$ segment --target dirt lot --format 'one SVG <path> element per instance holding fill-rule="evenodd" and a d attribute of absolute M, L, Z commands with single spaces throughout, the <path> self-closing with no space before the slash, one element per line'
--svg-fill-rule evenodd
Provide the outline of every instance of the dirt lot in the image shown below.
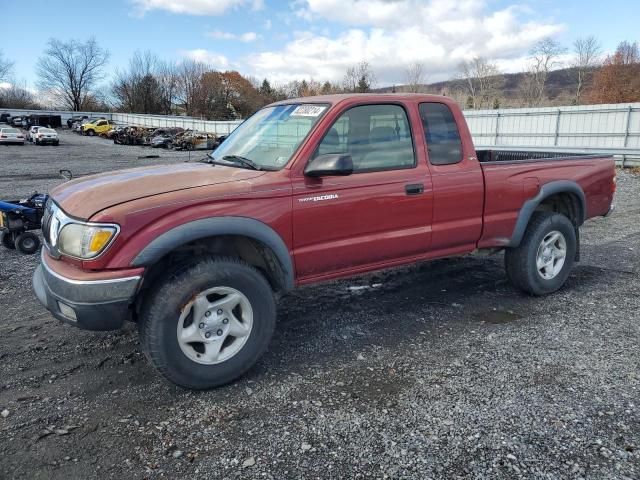
<path fill-rule="evenodd" d="M 255 369 L 235 384 L 214 391 L 197 393 L 181 390 L 163 381 L 141 356 L 134 325 L 116 333 L 91 333 L 58 323 L 36 302 L 29 283 L 38 258 L 0 250 L 0 479 L 49 478 L 324 478 L 541 478 L 636 479 L 640 477 L 640 283 L 640 177 L 621 172 L 615 216 L 591 221 L 583 228 L 583 258 L 563 290 L 544 299 L 520 295 L 505 280 L 501 256 L 447 260 L 298 290 L 281 301 L 278 326 L 271 348 Z M 157 150 L 113 145 L 108 141 L 68 134 L 59 147 L 0 147 L 0 199 L 21 196 L 59 184 L 57 170 L 68 167 L 77 175 L 137 165 L 185 160 L 188 153 L 162 152 L 160 159 L 138 159 Z"/>

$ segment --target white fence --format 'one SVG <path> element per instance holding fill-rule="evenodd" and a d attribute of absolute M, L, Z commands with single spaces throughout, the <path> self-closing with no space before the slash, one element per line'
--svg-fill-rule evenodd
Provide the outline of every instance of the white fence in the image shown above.
<path fill-rule="evenodd" d="M 112 113 L 110 118 L 118 124 L 135 125 L 149 127 L 181 127 L 185 129 L 189 129 L 221 135 L 227 135 L 233 131 L 242 121 L 209 121 L 196 119 L 191 117 L 135 114 Z"/>
<path fill-rule="evenodd" d="M 640 103 L 625 104 L 562 107 L 464 111 L 476 146 L 480 148 L 487 147 L 502 149 L 534 149 L 542 151 L 598 153 L 616 155 L 621 163 L 630 166 L 640 166 Z"/>
<path fill-rule="evenodd" d="M 242 121 L 208 121 L 186 116 L 173 116 L 119 113 L 103 112 L 84 112 L 41 110 L 0 109 L 0 113 L 7 112 L 13 116 L 37 114 L 38 115 L 61 115 L 63 126 L 66 125 L 66 120 L 74 116 L 87 116 L 91 118 L 102 117 L 112 120 L 118 124 L 160 128 L 163 127 L 178 127 L 223 135 L 228 135 Z"/>
<path fill-rule="evenodd" d="M 464 111 L 467 121 L 477 147 L 501 149 L 532 149 L 544 151 L 565 151 L 616 155 L 619 162 L 629 166 L 640 166 L 640 103 L 625 104 L 490 110 Z M 0 109 L 0 113 L 6 111 L 12 115 L 37 114 L 54 114 L 62 116 L 63 123 L 73 115 L 103 116 L 120 124 L 154 127 L 181 127 L 227 136 L 241 121 L 207 121 L 189 117 L 115 113 L 52 111 L 5 110 Z"/>

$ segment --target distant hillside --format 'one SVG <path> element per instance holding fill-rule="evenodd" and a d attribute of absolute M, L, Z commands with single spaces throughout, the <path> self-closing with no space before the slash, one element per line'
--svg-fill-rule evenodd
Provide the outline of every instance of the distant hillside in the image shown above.
<path fill-rule="evenodd" d="M 546 85 L 546 94 L 548 98 L 546 105 L 569 105 L 574 100 L 577 80 L 577 73 L 575 68 L 566 68 L 550 72 Z M 525 79 L 525 72 L 501 75 L 504 80 L 500 100 L 501 106 L 521 106 L 519 99 L 520 84 Z M 464 81 L 459 79 L 450 80 L 423 85 L 422 89 L 425 93 L 442 94 L 453 97 L 462 104 L 466 99 Z M 381 93 L 388 93 L 394 90 L 400 92 L 404 90 L 404 85 L 375 89 Z M 593 77 L 593 71 L 586 76 L 583 92 L 590 88 Z"/>

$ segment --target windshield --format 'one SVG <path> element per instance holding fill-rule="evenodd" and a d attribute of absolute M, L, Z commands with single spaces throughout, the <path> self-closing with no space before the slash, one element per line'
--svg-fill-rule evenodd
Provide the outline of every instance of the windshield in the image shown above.
<path fill-rule="evenodd" d="M 212 152 L 211 157 L 217 161 L 232 157 L 240 157 L 249 160 L 262 169 L 271 170 L 279 170 L 286 165 L 295 151 L 313 127 L 328 108 L 328 104 L 290 104 L 263 108 L 250 117 L 233 131 L 230 135 L 217 149 Z"/>

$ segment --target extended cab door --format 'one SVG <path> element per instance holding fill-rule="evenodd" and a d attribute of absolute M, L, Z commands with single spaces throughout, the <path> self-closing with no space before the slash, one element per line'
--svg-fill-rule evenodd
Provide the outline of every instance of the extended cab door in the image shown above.
<path fill-rule="evenodd" d="M 420 122 L 417 110 L 401 104 L 353 105 L 340 111 L 333 122 L 326 128 L 323 136 L 304 163 L 320 155 L 335 153 L 348 154 L 353 158 L 354 172 L 347 176 L 326 176 L 315 178 L 305 176 L 302 171 L 293 174 L 293 239 L 295 263 L 298 278 L 322 277 L 372 268 L 400 259 L 423 254 L 429 247 L 431 232 L 432 186 L 421 142 L 416 142 L 416 132 L 410 126 Z"/>
<path fill-rule="evenodd" d="M 419 110 L 427 148 L 433 188 L 433 214 L 431 248 L 433 256 L 438 256 L 459 253 L 474 250 L 481 235 L 483 224 L 484 194 L 484 182 L 482 170 L 476 156 L 472 140 L 461 110 L 450 101 L 420 103 Z"/>

